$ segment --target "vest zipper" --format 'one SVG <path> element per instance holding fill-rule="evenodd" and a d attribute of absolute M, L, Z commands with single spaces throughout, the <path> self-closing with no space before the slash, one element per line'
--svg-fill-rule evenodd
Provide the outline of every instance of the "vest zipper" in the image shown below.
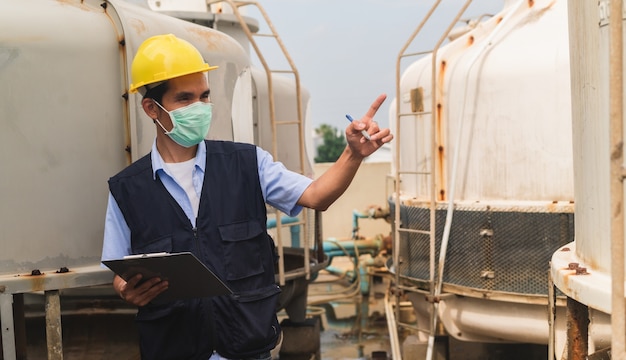
<path fill-rule="evenodd" d="M 197 253 L 198 252 L 200 248 L 199 245 L 198 229 L 197 226 L 194 226 L 192 229 L 194 239 L 194 243 Z"/>

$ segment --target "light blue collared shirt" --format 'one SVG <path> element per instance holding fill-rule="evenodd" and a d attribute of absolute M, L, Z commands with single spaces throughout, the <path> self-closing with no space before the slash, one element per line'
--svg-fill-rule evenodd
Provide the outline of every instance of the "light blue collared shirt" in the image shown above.
<path fill-rule="evenodd" d="M 286 169 L 282 163 L 274 161 L 271 154 L 256 146 L 257 152 L 258 170 L 262 193 L 266 203 L 291 216 L 296 216 L 303 208 L 296 203 L 313 179 Z M 131 253 L 130 230 L 124 218 L 114 197 L 109 193 L 108 203 L 105 220 L 104 238 L 102 256 L 102 260 L 119 259 Z M 176 181 L 164 165 L 164 162 L 156 147 L 156 141 L 152 145 L 151 155 L 153 174 L 153 178 L 156 182 L 157 174 L 165 187 L 183 210 L 195 228 L 196 221 L 190 200 L 184 190 Z M 206 163 L 206 144 L 201 142 L 196 153 L 192 175 L 193 187 L 200 198 L 203 183 Z"/>

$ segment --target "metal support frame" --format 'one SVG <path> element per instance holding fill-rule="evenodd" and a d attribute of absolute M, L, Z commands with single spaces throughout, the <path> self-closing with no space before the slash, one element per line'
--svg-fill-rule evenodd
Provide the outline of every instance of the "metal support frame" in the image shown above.
<path fill-rule="evenodd" d="M 557 309 L 556 304 L 556 287 L 553 280 L 551 271 L 548 271 L 548 320 L 549 328 L 548 351 L 548 360 L 555 360 L 555 356 L 556 328 L 556 313 Z"/>
<path fill-rule="evenodd" d="M 50 290 L 45 292 L 45 306 L 46 328 L 46 334 L 48 358 L 50 360 L 63 360 L 62 333 L 60 297 L 59 290 Z"/>
<path fill-rule="evenodd" d="M 2 327 L 3 360 L 17 360 L 14 308 L 15 297 L 21 294 L 39 291 L 44 291 L 45 300 L 46 331 L 48 359 L 53 360 L 63 360 L 60 294 L 59 290 L 108 284 L 112 282 L 113 274 L 110 270 L 103 268 L 99 265 L 72 268 L 66 272 L 58 272 L 42 273 L 41 275 L 19 274 L 0 275 L 0 323 Z"/>
<path fill-rule="evenodd" d="M 402 114 L 400 107 L 402 97 L 401 90 L 401 63 L 402 59 L 412 56 L 420 56 L 432 53 L 432 51 L 426 51 L 415 53 L 405 53 L 409 47 L 428 21 L 441 2 L 441 0 L 437 0 L 432 6 L 409 38 L 399 53 L 396 62 L 396 125 L 395 134 L 401 134 L 401 125 L 403 118 L 411 116 L 417 118 L 421 115 L 431 115 L 431 122 L 434 124 L 433 108 L 430 112 L 410 113 Z M 395 201 L 394 232 L 394 242 L 393 263 L 396 268 L 395 275 L 395 280 L 396 286 L 401 286 L 400 266 L 401 258 L 398 250 L 400 247 L 400 234 L 404 231 L 408 231 L 411 229 L 401 229 L 400 213 L 401 209 L 400 191 L 401 177 L 402 174 L 411 173 L 400 168 L 400 157 L 401 137 L 396 138 L 396 160 L 398 163 L 396 167 L 394 197 Z M 430 215 L 429 229 L 425 230 L 417 230 L 421 233 L 428 234 L 430 238 L 431 247 L 430 252 L 430 277 L 431 285 L 434 284 L 434 276 L 435 270 L 434 266 L 435 252 L 434 246 L 435 242 L 435 210 L 436 202 L 435 177 L 434 166 L 435 162 L 432 158 L 430 171 L 422 175 L 429 176 L 430 192 Z M 387 307 L 388 318 L 400 319 L 400 293 L 396 291 L 395 303 L 395 314 L 392 315 L 388 312 L 394 311 L 391 305 Z M 399 347 L 398 334 L 398 328 L 393 321 L 393 329 L 390 324 L 390 336 L 392 340 L 392 344 Z M 436 151 L 435 136 L 432 134 L 431 143 L 431 157 L 433 157 Z M 394 356 L 401 360 L 401 353 L 399 349 L 392 349 Z M 433 99 L 437 97 L 433 89 Z"/>
<path fill-rule="evenodd" d="M 437 42 L 433 50 L 409 54 L 406 51 L 442 1 L 438 0 L 433 4 L 428 12 L 402 48 L 396 60 L 396 133 L 401 134 L 401 126 L 402 118 L 409 116 L 418 120 L 421 115 L 428 116 L 431 124 L 430 143 L 430 152 L 431 160 L 429 172 L 418 173 L 429 177 L 429 204 L 430 214 L 429 229 L 423 230 L 400 229 L 400 175 L 406 173 L 416 174 L 415 172 L 403 171 L 400 167 L 400 137 L 396 141 L 396 158 L 399 164 L 396 168 L 395 193 L 395 221 L 394 248 L 399 249 L 401 232 L 418 232 L 429 235 L 430 241 L 430 287 L 431 299 L 435 299 L 441 294 L 443 267 L 445 263 L 445 247 L 441 249 L 439 264 L 439 278 L 435 271 L 436 216 L 437 192 L 437 171 L 435 157 L 438 148 L 437 127 L 437 117 L 441 114 L 436 110 L 442 93 L 437 89 L 437 52 L 451 31 L 473 0 L 466 0 Z M 407 113 L 400 113 L 400 104 L 402 97 L 400 86 L 401 68 L 400 64 L 402 59 L 409 56 L 422 55 L 431 54 L 432 58 L 431 65 L 431 108 L 429 112 Z M 435 337 L 437 330 L 437 311 L 438 305 L 437 301 L 432 301 L 430 332 L 426 359 L 432 359 Z M 399 319 L 399 295 L 396 299 L 395 317 Z M 394 251 L 394 264 L 398 266 L 400 259 L 398 251 Z M 400 285 L 400 272 L 396 269 L 396 285 Z M 443 172 L 440 168 L 441 172 L 439 183 L 444 185 Z"/>
<path fill-rule="evenodd" d="M 2 329 L 3 359 L 8 360 L 12 360 L 17 358 L 15 343 L 14 321 L 13 318 L 13 294 L 0 293 L 0 317 Z"/>
<path fill-rule="evenodd" d="M 567 299 L 567 335 L 568 341 L 567 346 L 568 360 L 586 360 L 588 352 L 588 334 L 589 314 L 588 307 L 569 297 Z"/>

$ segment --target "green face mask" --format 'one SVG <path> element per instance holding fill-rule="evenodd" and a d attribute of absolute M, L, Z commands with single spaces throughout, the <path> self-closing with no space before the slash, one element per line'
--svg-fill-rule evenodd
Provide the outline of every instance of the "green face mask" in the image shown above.
<path fill-rule="evenodd" d="M 169 132 L 165 129 L 158 119 L 155 120 L 163 130 L 165 134 L 169 136 L 175 142 L 184 147 L 191 147 L 200 143 L 207 135 L 210 127 L 212 116 L 212 104 L 199 101 L 172 111 L 168 111 L 156 101 L 154 102 L 164 111 L 168 113 L 174 127 Z"/>

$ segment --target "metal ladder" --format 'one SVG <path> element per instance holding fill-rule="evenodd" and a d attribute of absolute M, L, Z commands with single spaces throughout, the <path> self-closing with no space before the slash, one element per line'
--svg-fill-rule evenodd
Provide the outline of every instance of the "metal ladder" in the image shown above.
<path fill-rule="evenodd" d="M 267 77 L 269 101 L 269 113 L 272 126 L 272 153 L 274 160 L 279 161 L 278 144 L 277 135 L 279 126 L 297 125 L 299 152 L 299 167 L 297 171 L 301 174 L 305 174 L 305 153 L 304 130 L 300 76 L 294 63 L 265 10 L 257 1 L 215 0 L 207 0 L 207 6 L 214 4 L 227 3 L 232 10 L 262 65 Z M 309 226 L 311 215 L 309 209 L 304 209 L 303 215 L 300 221 L 292 222 L 285 224 L 281 221 L 282 215 L 278 209 L 271 208 L 276 218 L 276 241 L 279 254 L 279 285 L 285 285 L 285 275 L 283 242 L 282 235 L 284 227 L 301 226 L 304 234 L 304 267 L 307 279 L 310 279 L 310 261 Z M 290 74 L 295 78 L 297 119 L 293 120 L 276 119 L 276 102 L 273 84 L 273 74 Z M 285 59 L 289 65 L 289 69 L 275 69 L 270 67 L 260 48 L 259 44 L 255 40 L 256 36 L 274 39 L 279 47 Z M 251 31 L 239 9 L 247 6 L 257 7 L 271 33 L 256 33 Z M 321 262 L 322 258 L 317 260 Z"/>
<path fill-rule="evenodd" d="M 395 300 L 394 323 L 398 327 L 389 331 L 397 331 L 400 327 L 429 333 L 429 339 L 427 359 L 432 359 L 433 353 L 434 337 L 437 331 L 437 308 L 443 280 L 443 269 L 445 262 L 445 248 L 441 248 L 438 266 L 438 277 L 435 269 L 436 259 L 436 219 L 437 201 L 444 201 L 446 180 L 443 165 L 437 168 L 436 158 L 441 140 L 438 136 L 437 125 L 437 118 L 441 115 L 440 111 L 432 111 L 439 108 L 441 94 L 437 90 L 437 52 L 441 46 L 472 1 L 467 0 L 437 42 L 433 49 L 419 52 L 407 53 L 409 47 L 431 17 L 442 1 L 436 0 L 400 51 L 396 61 L 396 134 L 402 134 L 402 123 L 409 120 L 420 121 L 430 121 L 431 127 L 430 136 L 430 165 L 427 171 L 405 170 L 401 167 L 400 157 L 401 135 L 396 138 L 396 161 L 394 201 L 395 205 L 394 247 L 393 260 L 396 267 L 395 276 L 396 295 Z M 400 298 L 404 292 L 414 292 L 420 290 L 414 287 L 401 284 L 401 275 L 398 267 L 401 260 L 399 252 L 401 234 L 408 236 L 412 234 L 428 235 L 430 240 L 429 267 L 429 293 L 428 300 L 432 305 L 430 326 L 428 330 L 395 320 L 400 318 Z M 414 106 L 411 112 L 401 113 L 400 104 L 402 97 L 400 86 L 401 76 L 401 62 L 404 58 L 428 55 L 432 53 L 431 72 L 431 106 L 429 111 L 424 111 L 423 106 Z M 401 228 L 400 209 L 401 204 L 400 195 L 400 184 L 402 175 L 424 176 L 428 185 L 430 219 L 428 228 L 422 229 Z M 422 96 L 421 89 L 413 89 L 411 93 L 411 98 Z M 401 352 L 397 349 L 392 349 L 394 359 L 401 359 Z M 438 200 L 437 196 L 438 192 L 442 194 Z M 415 169 L 420 168 L 415 164 Z M 436 185 L 440 186 L 439 192 Z"/>

